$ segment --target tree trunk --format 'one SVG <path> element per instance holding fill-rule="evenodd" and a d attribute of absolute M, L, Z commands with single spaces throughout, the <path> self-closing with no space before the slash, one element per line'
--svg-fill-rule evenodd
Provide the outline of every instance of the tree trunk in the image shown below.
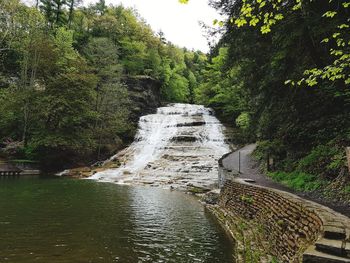
<path fill-rule="evenodd" d="M 349 173 L 350 175 L 350 147 L 346 147 L 347 162 Z"/>
<path fill-rule="evenodd" d="M 57 4 L 56 17 L 56 25 L 58 25 L 59 21 L 60 14 L 61 10 L 61 3 L 60 0 Z"/>
<path fill-rule="evenodd" d="M 24 106 L 23 108 L 24 122 L 23 127 L 22 140 L 25 148 L 27 145 L 27 132 L 28 128 L 29 112 L 29 105 L 28 101 L 26 101 Z"/>
<path fill-rule="evenodd" d="M 71 28 L 72 18 L 73 20 L 73 15 L 75 0 L 70 0 L 69 13 L 68 23 L 68 27 Z"/>

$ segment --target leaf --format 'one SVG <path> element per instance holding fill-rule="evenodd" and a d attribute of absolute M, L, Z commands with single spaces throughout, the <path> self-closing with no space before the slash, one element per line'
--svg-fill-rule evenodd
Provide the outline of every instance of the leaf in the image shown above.
<path fill-rule="evenodd" d="M 270 32 L 271 32 L 271 30 L 269 26 L 267 25 L 265 25 L 260 28 L 262 29 L 260 29 L 262 34 L 266 34 Z"/>
<path fill-rule="evenodd" d="M 259 21 L 259 19 L 255 17 L 251 19 L 249 23 L 250 26 L 256 26 L 256 25 Z"/>
<path fill-rule="evenodd" d="M 242 18 L 239 18 L 235 20 L 235 24 L 239 27 L 243 26 L 243 25 L 247 24 L 247 23 L 246 19 Z"/>
<path fill-rule="evenodd" d="M 335 11 L 328 11 L 321 16 L 324 17 L 332 18 L 338 13 Z"/>
<path fill-rule="evenodd" d="M 344 6 L 342 7 L 346 8 L 350 7 L 350 2 L 345 2 L 341 4 Z"/>
<path fill-rule="evenodd" d="M 349 28 L 349 25 L 345 24 L 342 24 L 338 26 L 339 29 L 348 28 Z"/>
<path fill-rule="evenodd" d="M 274 18 L 277 20 L 282 20 L 284 18 L 282 14 L 276 14 Z"/>
<path fill-rule="evenodd" d="M 261 2 L 259 6 L 260 9 L 266 5 L 266 4 L 265 0 L 264 2 Z"/>

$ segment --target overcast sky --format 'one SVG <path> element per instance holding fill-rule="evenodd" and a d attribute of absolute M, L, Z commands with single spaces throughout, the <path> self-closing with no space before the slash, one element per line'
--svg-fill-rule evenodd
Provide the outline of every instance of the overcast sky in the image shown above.
<path fill-rule="evenodd" d="M 200 50 L 206 52 L 209 50 L 205 36 L 203 36 L 204 32 L 199 25 L 199 20 L 211 26 L 214 19 L 218 19 L 219 17 L 215 10 L 208 6 L 207 0 L 190 0 L 189 4 L 184 5 L 179 3 L 178 0 L 106 0 L 106 4 L 110 4 L 117 5 L 121 3 L 125 6 L 136 8 L 141 16 L 147 21 L 155 32 L 159 31 L 160 29 L 164 32 L 166 39 L 181 47 L 186 47 L 190 49 Z M 84 5 L 97 2 L 97 0 L 84 0 Z"/>

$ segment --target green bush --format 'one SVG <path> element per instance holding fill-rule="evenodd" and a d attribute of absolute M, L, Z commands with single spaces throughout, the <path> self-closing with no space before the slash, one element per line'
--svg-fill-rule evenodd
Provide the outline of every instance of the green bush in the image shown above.
<path fill-rule="evenodd" d="M 250 123 L 250 117 L 248 112 L 243 112 L 237 117 L 236 121 L 236 125 L 242 129 L 245 130 L 249 127 Z"/>
<path fill-rule="evenodd" d="M 268 155 L 275 158 L 280 158 L 280 157 L 285 155 L 286 151 L 285 152 L 285 147 L 281 141 L 277 139 L 276 139 L 272 141 L 264 140 L 266 141 L 261 141 L 257 143 L 257 147 L 255 151 L 256 156 L 261 158 L 262 159 L 266 156 Z"/>
<path fill-rule="evenodd" d="M 319 179 L 315 176 L 307 173 L 294 171 L 289 173 L 285 172 L 272 172 L 267 174 L 272 178 L 272 179 L 285 185 L 295 190 L 300 191 L 305 191 L 307 192 L 316 190 L 320 188 L 324 183 L 325 182 Z"/>
<path fill-rule="evenodd" d="M 327 145 L 319 145 L 313 149 L 309 154 L 300 160 L 297 169 L 304 172 L 317 175 L 323 177 L 321 178 L 326 178 L 331 179 L 335 177 L 339 174 L 340 169 L 344 166 L 345 162 L 345 152 L 343 147 L 339 147 Z"/>
<path fill-rule="evenodd" d="M 264 165 L 266 165 L 266 161 L 269 157 L 274 159 L 274 169 L 279 170 L 283 170 L 285 169 L 284 164 L 285 159 L 287 155 L 287 152 L 284 145 L 280 140 L 276 139 L 272 141 L 266 141 L 268 140 L 258 142 L 255 150 L 253 154 L 255 158 L 259 160 Z M 265 166 L 261 168 L 265 169 L 267 167 Z"/>
<path fill-rule="evenodd" d="M 346 193 L 349 193 L 350 195 L 350 184 L 346 186 L 343 191 Z"/>

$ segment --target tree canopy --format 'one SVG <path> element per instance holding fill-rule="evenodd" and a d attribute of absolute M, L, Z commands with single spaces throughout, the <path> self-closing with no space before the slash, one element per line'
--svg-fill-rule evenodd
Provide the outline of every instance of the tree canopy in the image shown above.
<path fill-rule="evenodd" d="M 0 146 L 3 153 L 17 145 L 16 150 L 11 154 L 12 158 L 21 158 L 38 159 L 49 166 L 53 164 L 58 168 L 61 164 L 106 158 L 131 140 L 137 124 L 128 118 L 133 106 L 130 100 L 128 88 L 124 83 L 123 79 L 131 77 L 145 76 L 161 82 L 163 101 L 194 101 L 194 90 L 198 85 L 199 72 L 204 65 L 206 57 L 203 53 L 185 50 L 167 42 L 163 33 L 155 34 L 135 10 L 121 6 L 107 6 L 103 0 L 89 6 L 82 6 L 81 0 L 38 0 L 34 6 L 28 6 L 17 0 L 2 0 L 0 4 Z"/>
<path fill-rule="evenodd" d="M 203 73 L 204 80 L 195 91 L 196 101 L 212 107 L 220 114 L 222 120 L 237 128 L 239 132 L 233 139 L 238 143 L 259 140 L 257 155 L 261 160 L 271 156 L 275 161 L 275 170 L 287 172 L 296 171 L 309 174 L 319 179 L 336 179 L 337 175 L 347 173 L 344 147 L 350 144 L 350 132 L 349 45 L 349 5 L 347 1 L 290 0 L 286 1 L 242 0 L 237 1 L 221 0 L 212 0 L 211 5 L 225 17 L 225 21 L 213 21 L 220 24 L 223 35 L 216 46 L 211 51 L 206 68 Z"/>

